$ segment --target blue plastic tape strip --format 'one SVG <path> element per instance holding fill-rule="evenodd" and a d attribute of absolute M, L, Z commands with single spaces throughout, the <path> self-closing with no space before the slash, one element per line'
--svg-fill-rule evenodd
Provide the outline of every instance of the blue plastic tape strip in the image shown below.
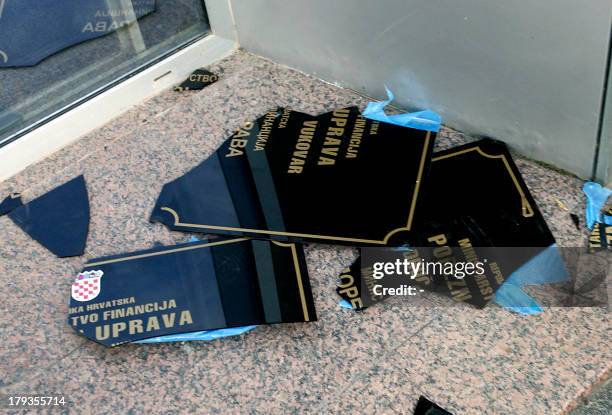
<path fill-rule="evenodd" d="M 526 285 L 537 285 L 564 282 L 569 280 L 569 274 L 565 266 L 562 258 L 555 243 L 536 256 L 525 263 L 511 275 L 497 291 L 494 300 L 497 304 L 503 307 L 522 314 L 534 314 L 544 311 L 532 297 L 523 291 L 522 287 Z"/>
<path fill-rule="evenodd" d="M 583 186 L 583 191 L 586 195 L 587 199 L 586 206 L 586 223 L 589 230 L 592 229 L 596 222 L 601 222 L 601 212 L 608 198 L 612 194 L 612 190 L 604 187 L 597 183 L 587 181 Z M 606 218 L 604 223 L 612 224 L 612 220 Z"/>
<path fill-rule="evenodd" d="M 132 343 L 144 344 L 155 343 L 177 342 L 186 341 L 210 341 L 225 337 L 241 335 L 258 327 L 257 325 L 247 326 L 203 331 L 162 336 L 136 341 Z"/>
<path fill-rule="evenodd" d="M 501 306 L 517 313 L 527 315 L 543 312 L 543 310 L 533 298 L 523 291 L 521 287 L 506 281 L 498 290 L 496 293 L 494 302 Z"/>
<path fill-rule="evenodd" d="M 347 300 L 343 299 L 341 299 L 338 304 L 341 307 L 347 309 L 353 309 L 353 307 Z"/>
<path fill-rule="evenodd" d="M 385 86 L 388 99 L 380 102 L 369 102 L 362 115 L 366 118 L 393 124 L 427 131 L 438 132 L 441 124 L 441 119 L 440 115 L 430 110 L 426 110 L 415 112 L 390 115 L 385 114 L 384 108 L 394 100 L 394 94 Z"/>

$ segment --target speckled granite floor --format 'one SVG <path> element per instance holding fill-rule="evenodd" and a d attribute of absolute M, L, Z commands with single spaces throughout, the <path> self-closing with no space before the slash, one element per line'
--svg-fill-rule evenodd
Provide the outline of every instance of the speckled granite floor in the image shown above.
<path fill-rule="evenodd" d="M 2 300 L 0 308 L 0 393 L 62 393 L 75 402 L 74 413 L 167 413 L 192 411 L 199 413 L 392 413 L 410 413 L 420 393 L 457 414 L 564 414 L 609 374 L 612 360 L 608 311 L 594 308 L 554 309 L 529 317 L 519 316 L 492 305 L 480 311 L 467 307 L 412 307 L 390 300 L 359 314 L 339 308 L 334 288 L 336 276 L 357 254 L 351 248 L 317 245 L 307 246 L 307 257 L 319 322 L 262 327 L 244 336 L 205 343 L 130 345 L 108 350 L 76 335 L 65 321 L 71 281 L 85 259 L 150 247 L 156 241 L 168 244 L 186 240 L 188 235 L 172 232 L 147 220 L 162 184 L 182 174 L 209 155 L 240 124 L 279 104 L 314 114 L 350 104 L 365 105 L 366 99 L 244 52 L 238 52 L 213 67 L 223 79 L 198 93 L 178 94 L 170 90 L 137 107 L 73 145 L 0 185 L 0 194 L 21 190 L 26 201 L 83 172 L 88 184 L 92 214 L 85 258 L 57 259 L 13 225 L 7 217 L 0 218 L 0 293 Z M 566 212 L 558 207 L 558 200 L 579 214 L 584 208 L 580 182 L 524 160 L 516 161 L 560 245 L 573 246 L 585 244 L 585 233 L 577 231 Z M 462 143 L 468 138 L 445 128 L 437 139 L 441 147 Z"/>

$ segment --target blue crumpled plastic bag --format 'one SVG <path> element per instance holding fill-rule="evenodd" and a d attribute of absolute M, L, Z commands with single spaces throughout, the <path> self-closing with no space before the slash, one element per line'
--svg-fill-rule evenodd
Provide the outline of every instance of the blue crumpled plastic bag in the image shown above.
<path fill-rule="evenodd" d="M 388 99 L 380 102 L 369 102 L 362 114 L 366 118 L 393 124 L 427 131 L 438 132 L 441 124 L 441 119 L 440 115 L 430 110 L 425 110 L 416 112 L 391 115 L 385 113 L 384 108 L 394 100 L 394 94 L 385 86 Z"/>
<path fill-rule="evenodd" d="M 564 282 L 569 280 L 569 274 L 565 266 L 562 258 L 555 243 L 536 256 L 528 261 L 513 273 L 510 276 L 496 292 L 494 302 L 501 306 L 515 312 L 528 315 L 542 312 L 543 310 L 533 298 L 523 291 L 524 285 L 538 285 Z"/>
<path fill-rule="evenodd" d="M 258 325 L 252 325 L 248 326 L 236 327 L 186 333 L 182 333 L 155 337 L 133 342 L 131 343 L 143 344 L 172 342 L 193 341 L 209 341 L 227 337 L 240 335 L 256 328 Z M 193 235 L 189 240 L 189 242 L 196 242 L 201 240 Z"/>
<path fill-rule="evenodd" d="M 583 186 L 583 191 L 586 195 L 587 199 L 586 206 L 586 223 L 589 230 L 591 230 L 596 222 L 602 222 L 601 216 L 602 218 L 601 212 L 607 200 L 612 193 L 612 190 L 602 186 L 598 183 L 587 181 Z M 603 220 L 606 224 L 612 225 L 612 218 L 604 217 Z"/>

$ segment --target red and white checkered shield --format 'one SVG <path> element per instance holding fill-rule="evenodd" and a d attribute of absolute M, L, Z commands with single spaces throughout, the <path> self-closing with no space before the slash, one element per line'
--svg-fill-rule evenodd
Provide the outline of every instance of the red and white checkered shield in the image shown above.
<path fill-rule="evenodd" d="M 72 298 L 77 301 L 83 302 L 92 300 L 96 298 L 100 292 L 102 272 L 91 271 L 87 273 L 81 273 L 72 285 Z"/>

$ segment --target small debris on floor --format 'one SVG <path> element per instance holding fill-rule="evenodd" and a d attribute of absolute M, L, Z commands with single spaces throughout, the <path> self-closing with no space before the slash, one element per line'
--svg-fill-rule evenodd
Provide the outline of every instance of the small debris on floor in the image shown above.
<path fill-rule="evenodd" d="M 454 415 L 444 409 L 423 396 L 420 397 L 413 413 L 415 415 Z"/>
<path fill-rule="evenodd" d="M 175 91 L 181 92 L 185 91 L 200 90 L 211 84 L 215 82 L 219 79 L 217 75 L 205 69 L 197 69 L 185 80 L 179 86 L 175 87 Z"/>

